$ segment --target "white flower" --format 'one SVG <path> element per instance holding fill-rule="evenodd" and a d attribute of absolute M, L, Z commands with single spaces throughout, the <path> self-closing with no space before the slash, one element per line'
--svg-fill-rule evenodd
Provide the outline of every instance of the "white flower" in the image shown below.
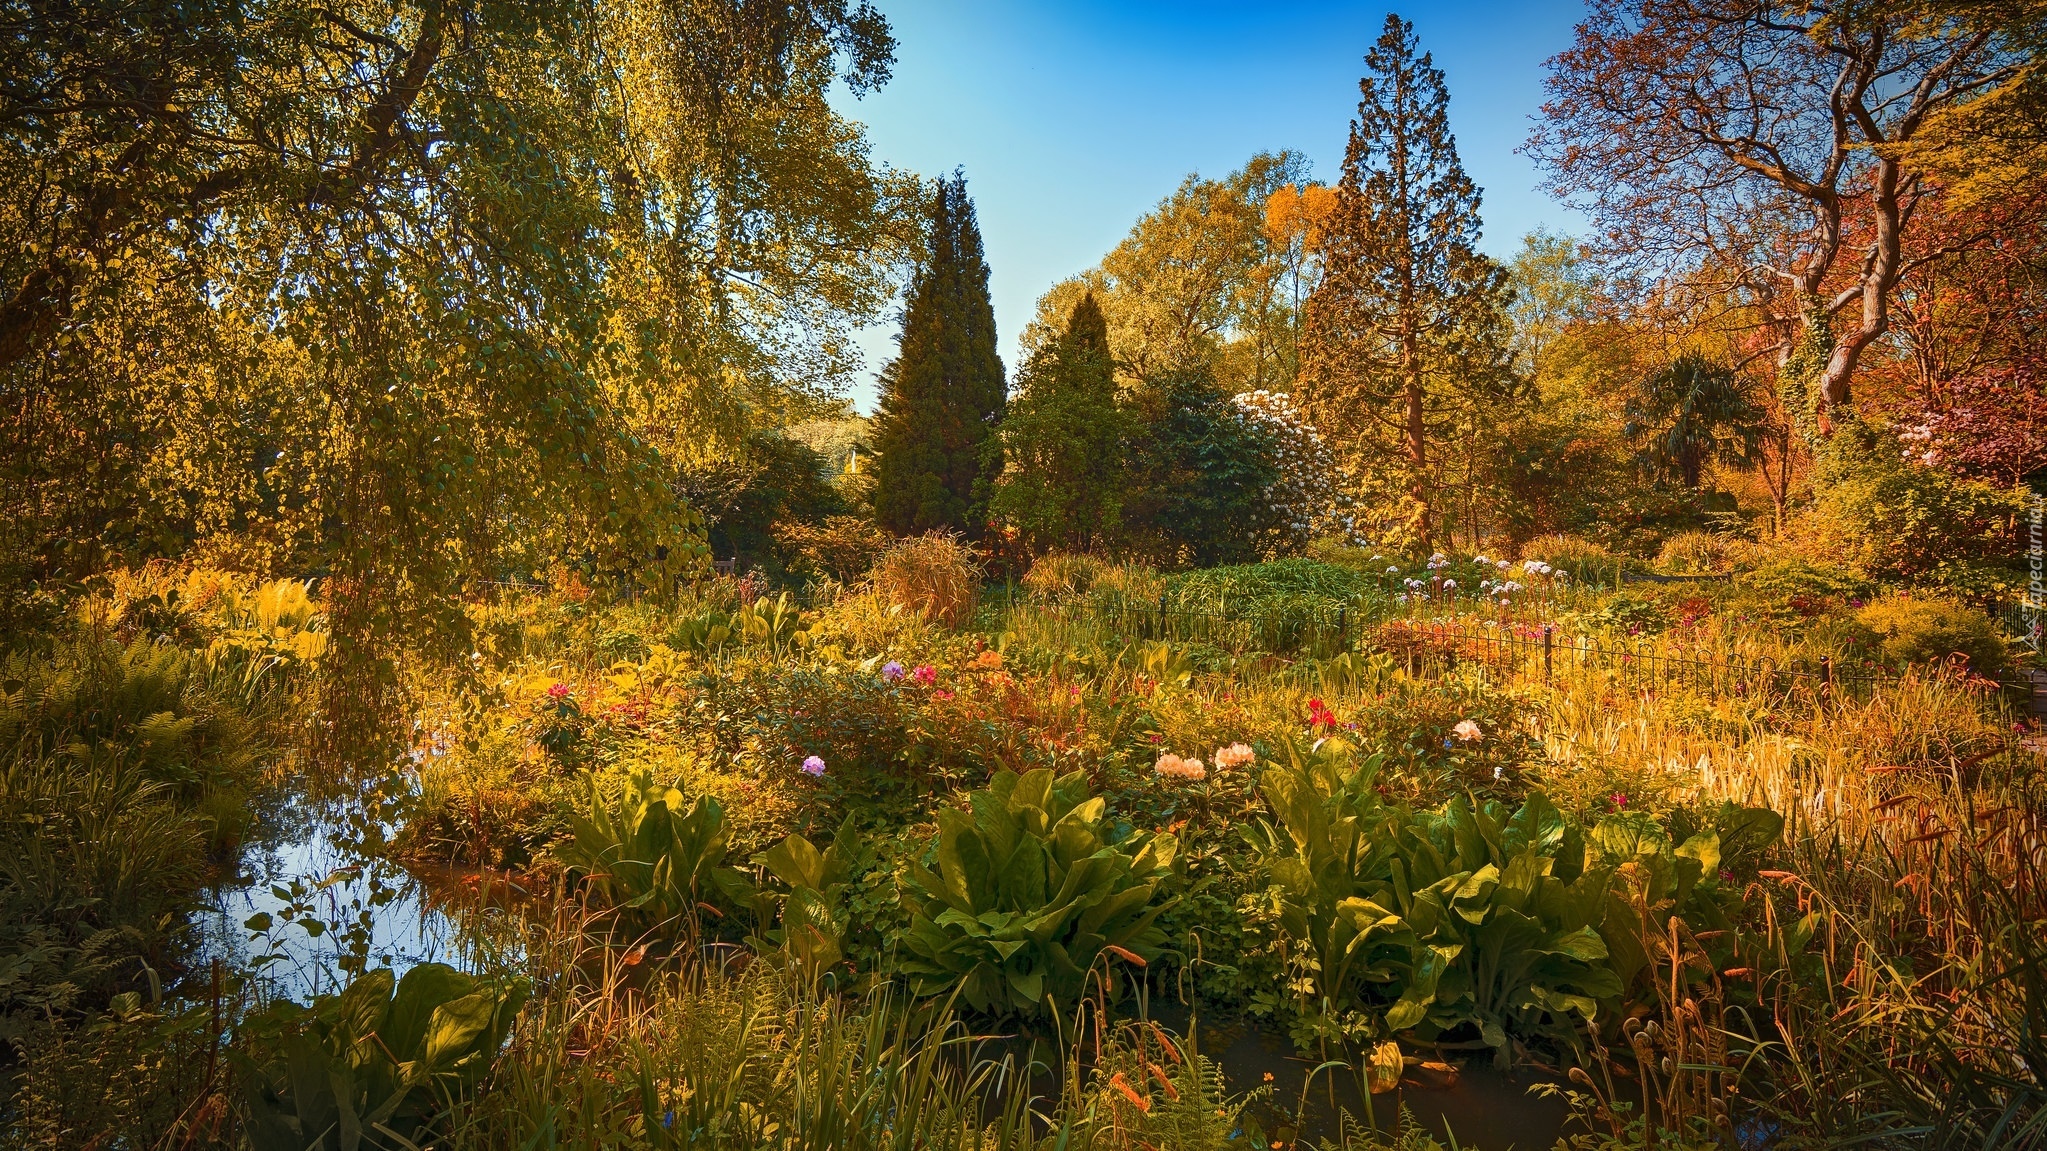
<path fill-rule="evenodd" d="M 1454 590 L 1458 585 L 1454 579 L 1447 579 L 1443 581 L 1443 587 L 1447 590 Z"/>
<path fill-rule="evenodd" d="M 1471 742 L 1482 738 L 1482 732 L 1478 724 L 1470 719 L 1463 719 L 1451 729 L 1451 734 L 1461 741 L 1466 742 Z"/>

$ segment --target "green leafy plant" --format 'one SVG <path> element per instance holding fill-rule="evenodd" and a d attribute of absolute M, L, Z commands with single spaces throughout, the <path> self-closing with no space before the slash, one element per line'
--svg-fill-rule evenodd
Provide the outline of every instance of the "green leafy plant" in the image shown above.
<path fill-rule="evenodd" d="M 957 989 L 962 1002 L 981 1012 L 1032 1015 L 1073 1005 L 1084 992 L 1088 968 L 1106 956 L 1144 966 L 1159 954 L 1165 936 L 1153 923 L 1170 902 L 1158 898 L 1160 882 L 1178 852 L 1174 835 L 1138 833 L 1115 843 L 1104 825 L 1105 800 L 1088 795 L 1080 772 L 1057 777 L 1043 767 L 1020 775 L 1000 771 L 985 789 L 971 794 L 968 808 L 940 811 L 935 871 L 917 863 L 910 867 L 906 897 L 915 903 L 911 924 L 901 937 L 898 967 L 920 995 L 939 995 Z"/>
<path fill-rule="evenodd" d="M 713 607 L 680 619 L 673 624 L 668 636 L 669 646 L 702 654 L 715 652 L 731 644 L 765 645 L 780 653 L 804 646 L 810 639 L 810 625 L 800 608 L 793 603 L 786 591 L 773 601 L 761 599 L 729 613 Z"/>
<path fill-rule="evenodd" d="M 677 619 L 668 634 L 667 641 L 672 648 L 704 654 L 717 651 L 733 641 L 742 631 L 734 625 L 731 613 L 714 608 L 708 608 L 698 613 Z"/>
<path fill-rule="evenodd" d="M 437 1122 L 488 1071 L 529 991 L 524 981 L 486 982 L 435 962 L 410 968 L 400 981 L 388 968 L 366 972 L 338 994 L 319 998 L 311 1007 L 279 1002 L 253 1018 L 242 1028 L 248 1051 L 239 1057 L 246 1073 L 247 1136 L 253 1151 L 353 1151 L 424 1146 Z"/>
<path fill-rule="evenodd" d="M 1598 930 L 1611 874 L 1604 866 L 1589 866 L 1583 836 L 1538 792 L 1512 814 L 1496 801 L 1474 806 L 1459 797 L 1433 812 L 1416 812 L 1385 802 L 1376 791 L 1377 756 L 1353 767 L 1340 741 L 1331 740 L 1306 757 L 1295 750 L 1288 765 L 1268 768 L 1260 787 L 1280 826 L 1264 821 L 1245 834 L 1264 859 L 1280 930 L 1312 951 L 1314 976 L 1301 986 L 1322 1014 L 1358 1009 L 1376 1017 L 1384 1032 L 1408 1031 L 1425 1041 L 1471 1030 L 1505 1062 L 1508 1030 L 1529 1034 L 1595 1016 L 1599 1001 L 1623 991 Z"/>
<path fill-rule="evenodd" d="M 755 857 L 755 862 L 786 887 L 778 925 L 764 933 L 765 942 L 784 951 L 806 971 L 814 973 L 827 970 L 845 959 L 845 940 L 849 925 L 845 898 L 863 845 L 849 818 L 822 852 L 804 836 L 792 833 L 774 847 Z"/>
<path fill-rule="evenodd" d="M 649 772 L 635 772 L 627 779 L 614 806 L 595 777 L 586 777 L 587 800 L 582 809 L 565 813 L 571 835 L 554 845 L 555 856 L 600 900 L 617 909 L 621 918 L 648 929 L 684 925 L 693 933 L 702 909 L 722 917 L 728 909 L 748 905 L 754 888 L 742 873 L 724 865 L 729 836 L 722 807 L 714 797 L 701 796 L 684 812 L 682 794 L 675 788 L 655 784 Z"/>

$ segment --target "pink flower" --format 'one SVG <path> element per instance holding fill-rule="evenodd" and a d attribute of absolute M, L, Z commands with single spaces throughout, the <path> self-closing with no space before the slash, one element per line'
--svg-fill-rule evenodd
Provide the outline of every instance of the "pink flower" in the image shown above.
<path fill-rule="evenodd" d="M 1482 732 L 1478 724 L 1470 719 L 1464 719 L 1452 727 L 1451 732 L 1459 740 L 1465 742 L 1472 742 L 1482 738 Z"/>
<path fill-rule="evenodd" d="M 1626 793 L 1616 792 L 1609 797 L 1609 800 L 1615 810 L 1624 810 L 1629 800 L 1629 798 Z"/>
<path fill-rule="evenodd" d="M 556 682 L 548 688 L 546 694 L 550 700 L 559 701 L 567 698 L 571 693 L 572 689 L 564 683 Z"/>
<path fill-rule="evenodd" d="M 800 769 L 805 773 L 813 777 L 820 777 L 826 772 L 826 763 L 820 756 L 812 755 L 805 758 Z"/>
<path fill-rule="evenodd" d="M 935 682 L 936 676 L 936 669 L 930 665 L 919 665 L 912 672 L 912 678 L 922 685 L 929 686 Z"/>
<path fill-rule="evenodd" d="M 1205 779 L 1207 772 L 1201 760 L 1197 758 L 1184 758 L 1168 753 L 1159 757 L 1155 764 L 1155 773 L 1163 777 L 1192 781 L 1199 781 Z"/>
<path fill-rule="evenodd" d="M 1236 768 L 1249 763 L 1255 759 L 1255 754 L 1252 748 L 1240 741 L 1216 750 L 1212 759 L 1218 769 Z"/>

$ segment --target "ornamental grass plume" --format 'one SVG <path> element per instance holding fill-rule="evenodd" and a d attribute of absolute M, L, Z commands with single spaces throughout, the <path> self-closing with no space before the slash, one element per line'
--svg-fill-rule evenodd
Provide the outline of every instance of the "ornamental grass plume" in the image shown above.
<path fill-rule="evenodd" d="M 1155 765 L 1155 773 L 1162 777 L 1190 781 L 1200 781 L 1206 778 L 1207 770 L 1199 758 L 1183 758 L 1169 752 L 1160 756 Z"/>
<path fill-rule="evenodd" d="M 1240 741 L 1214 751 L 1213 762 L 1218 769 L 1228 769 L 1240 767 L 1255 761 L 1255 754 L 1252 748 Z"/>
<path fill-rule="evenodd" d="M 957 535 L 934 533 L 902 540 L 882 556 L 868 576 L 870 584 L 885 601 L 927 621 L 958 629 L 971 618 L 980 594 L 982 572 L 970 549 Z"/>

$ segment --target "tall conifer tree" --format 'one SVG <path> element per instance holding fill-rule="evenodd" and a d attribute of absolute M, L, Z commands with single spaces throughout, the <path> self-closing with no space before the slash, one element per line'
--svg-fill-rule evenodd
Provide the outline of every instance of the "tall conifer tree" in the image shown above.
<path fill-rule="evenodd" d="M 1475 249 L 1480 236 L 1480 192 L 1462 168 L 1447 120 L 1448 96 L 1442 73 L 1420 49 L 1411 24 L 1389 13 L 1382 36 L 1367 54 L 1357 121 L 1353 123 L 1335 208 L 1325 226 L 1324 275 L 1304 310 L 1303 387 L 1317 425 L 1368 472 L 1393 470 L 1407 501 L 1406 527 L 1428 547 L 1438 526 L 1437 490 L 1441 485 L 1430 447 L 1482 414 L 1474 405 L 1509 389 L 1506 306 L 1511 300 L 1505 269 Z"/>
<path fill-rule="evenodd" d="M 1119 409 L 1106 318 L 1091 291 L 1075 306 L 1060 337 L 1031 356 L 1004 419 L 1000 438 L 1007 466 L 991 504 L 1000 518 L 1020 529 L 1033 549 L 1055 546 L 1085 551 L 1107 544 L 1117 537 L 1123 498 L 1125 421 Z"/>
<path fill-rule="evenodd" d="M 984 522 L 989 483 L 1000 457 L 985 449 L 1003 410 L 1006 393 L 1003 365 L 996 351 L 996 334 L 982 241 L 962 174 L 938 184 L 932 202 L 929 256 L 914 276 L 905 312 L 898 356 L 881 374 L 882 393 L 875 421 L 876 474 L 875 511 L 880 525 L 902 536 L 947 527 L 976 538 Z"/>

